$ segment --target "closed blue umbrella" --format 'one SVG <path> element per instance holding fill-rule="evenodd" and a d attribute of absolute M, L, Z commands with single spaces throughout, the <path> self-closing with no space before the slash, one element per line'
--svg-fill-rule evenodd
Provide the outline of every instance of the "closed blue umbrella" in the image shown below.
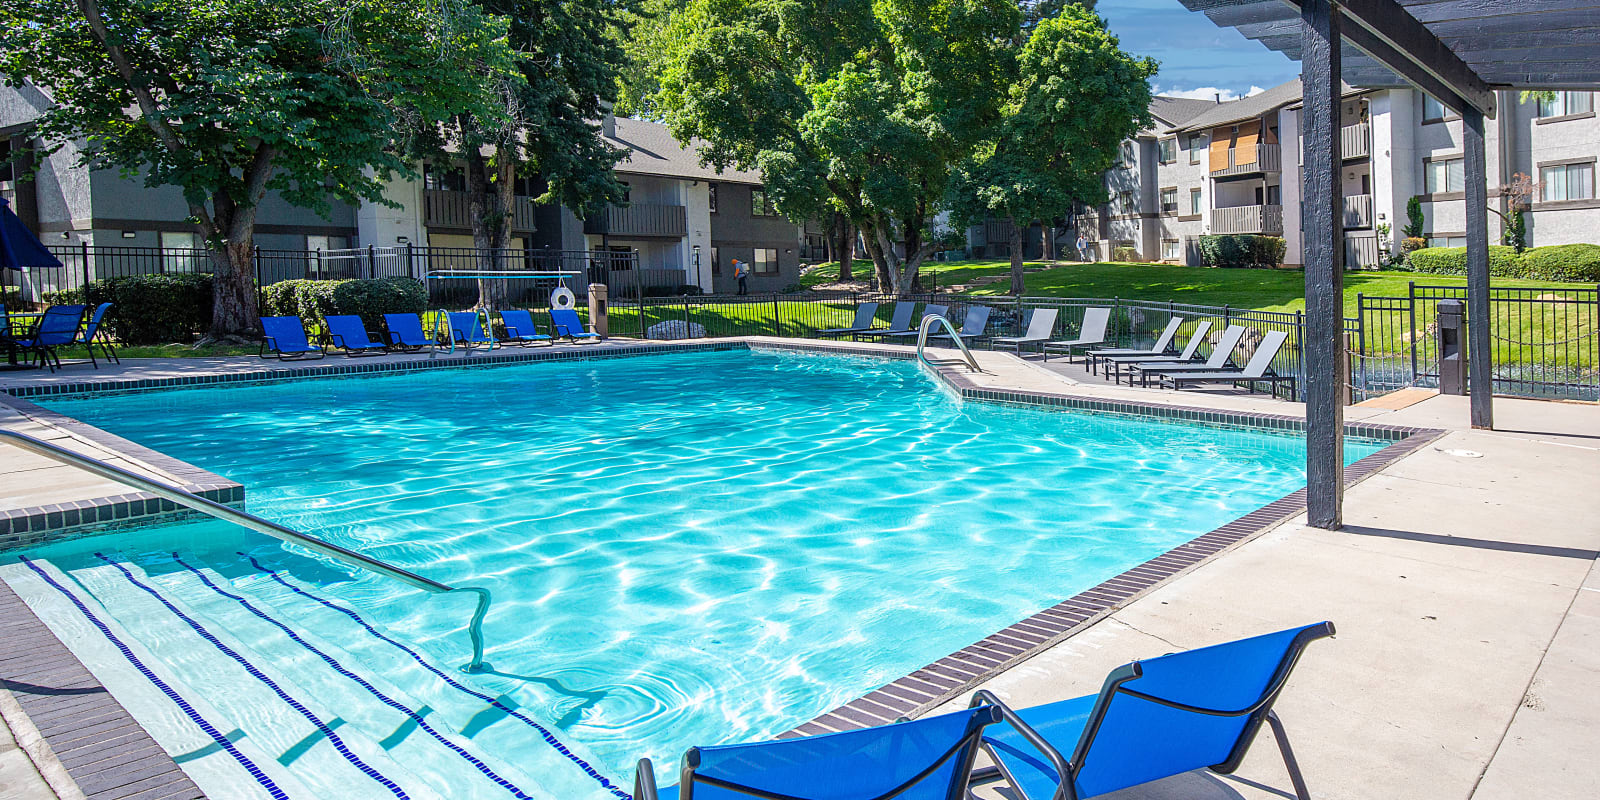
<path fill-rule="evenodd" d="M 13 212 L 4 198 L 0 198 L 0 269 L 18 269 L 50 267 L 63 268 L 62 262 L 47 249 Z"/>

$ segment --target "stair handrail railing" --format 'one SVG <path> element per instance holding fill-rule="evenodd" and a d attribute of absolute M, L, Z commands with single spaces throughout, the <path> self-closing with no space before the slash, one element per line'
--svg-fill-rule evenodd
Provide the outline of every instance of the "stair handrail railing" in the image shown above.
<path fill-rule="evenodd" d="M 129 471 L 19 432 L 0 429 L 0 440 L 46 458 L 82 469 L 103 478 L 149 492 L 177 504 L 225 521 L 231 522 L 291 544 L 301 546 L 351 566 L 381 575 L 431 593 L 476 594 L 476 607 L 468 628 L 473 652 L 472 661 L 460 668 L 467 673 L 478 673 L 491 669 L 484 661 L 482 625 L 492 599 L 490 591 L 486 588 L 469 586 L 453 587 L 357 552 L 289 528 L 176 487 Z"/>
<path fill-rule="evenodd" d="M 941 315 L 924 315 L 919 324 L 916 352 L 918 359 L 932 367 L 936 366 L 933 361 L 929 360 L 924 352 L 930 329 L 936 325 L 942 325 L 957 346 L 970 370 L 974 372 L 983 372 L 975 358 L 966 345 L 959 332 L 948 319 Z"/>

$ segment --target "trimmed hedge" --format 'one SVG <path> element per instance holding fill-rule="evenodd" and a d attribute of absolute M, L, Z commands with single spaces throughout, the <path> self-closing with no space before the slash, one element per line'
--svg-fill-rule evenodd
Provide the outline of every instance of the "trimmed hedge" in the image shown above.
<path fill-rule="evenodd" d="M 389 313 L 424 313 L 427 305 L 427 292 L 422 282 L 408 277 L 388 277 L 375 279 L 327 280 L 293 280 L 276 283 L 264 287 L 261 313 L 265 316 L 298 315 L 310 325 L 320 325 L 322 319 L 331 314 L 356 314 L 371 329 L 379 329 L 382 315 Z"/>
<path fill-rule="evenodd" d="M 1250 234 L 1228 234 L 1224 235 L 1204 235 L 1200 237 L 1200 249 L 1203 263 L 1207 266 L 1222 267 L 1274 267 L 1282 263 L 1287 250 L 1287 242 L 1284 238 Z"/>
<path fill-rule="evenodd" d="M 1531 248 L 1519 256 L 1512 247 L 1493 245 L 1489 247 L 1490 271 L 1492 276 L 1555 281 L 1600 282 L 1600 244 L 1572 244 Z M 1466 248 L 1435 248 L 1416 249 L 1407 256 L 1407 265 L 1412 271 L 1429 274 L 1466 275 Z"/>
<path fill-rule="evenodd" d="M 213 312 L 213 283 L 211 275 L 202 273 L 170 273 L 117 277 L 94 281 L 82 288 L 46 294 L 45 300 L 53 304 L 98 304 L 109 301 L 114 305 L 102 322 L 110 335 L 126 345 L 148 345 L 192 341 L 210 328 Z"/>

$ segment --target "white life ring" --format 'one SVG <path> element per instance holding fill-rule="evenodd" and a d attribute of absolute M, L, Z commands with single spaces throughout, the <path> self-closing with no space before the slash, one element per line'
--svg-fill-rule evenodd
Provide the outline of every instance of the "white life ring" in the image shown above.
<path fill-rule="evenodd" d="M 565 310 L 575 308 L 575 295 L 571 290 L 565 287 L 559 287 L 550 294 L 550 302 L 551 308 Z"/>

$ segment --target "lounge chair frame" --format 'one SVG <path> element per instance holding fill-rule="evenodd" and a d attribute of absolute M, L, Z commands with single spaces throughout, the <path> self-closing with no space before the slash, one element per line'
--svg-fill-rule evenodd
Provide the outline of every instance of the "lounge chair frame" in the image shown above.
<path fill-rule="evenodd" d="M 851 326 L 846 328 L 836 328 L 817 330 L 817 336 L 827 338 L 839 338 L 845 336 L 854 336 L 876 330 L 881 330 L 874 325 L 876 313 L 881 305 L 876 302 L 867 302 L 858 304 Z M 868 324 L 864 325 L 857 324 L 864 320 Z"/>
<path fill-rule="evenodd" d="M 506 338 L 502 340 L 504 344 L 525 347 L 536 345 L 554 346 L 554 337 L 539 333 L 536 325 L 532 320 L 532 312 L 522 309 L 504 309 L 499 312 L 506 331 Z M 532 329 L 525 332 L 520 326 L 514 325 L 506 317 L 506 311 L 512 311 L 514 315 L 519 314 L 526 315 L 528 324 Z"/>
<path fill-rule="evenodd" d="M 21 352 L 36 354 L 41 365 L 47 367 L 52 373 L 63 365 L 58 352 L 59 347 L 77 342 L 88 307 L 80 304 L 50 305 L 34 323 L 25 337 L 11 340 Z M 69 312 L 56 310 L 78 308 L 71 330 L 53 328 L 47 331 L 47 323 L 50 319 L 69 316 Z M 46 341 L 47 336 L 53 341 Z"/>
<path fill-rule="evenodd" d="M 407 314 L 384 314 L 384 321 L 385 328 L 383 340 L 390 351 L 395 352 L 417 353 L 426 348 L 437 347 L 437 341 L 427 341 L 417 344 L 408 344 L 403 341 L 404 337 L 400 334 L 395 332 L 390 322 L 390 318 L 408 316 Z M 417 320 L 417 332 L 421 334 L 425 340 L 429 339 L 419 314 L 408 314 Z"/>
<path fill-rule="evenodd" d="M 1138 661 L 1118 667 L 1108 675 L 1094 704 L 1070 759 L 1066 758 L 1010 708 L 987 690 L 977 690 L 971 701 L 971 706 L 988 705 L 998 708 L 1003 720 L 1012 726 L 1048 759 L 1058 775 L 1063 777 L 1054 800 L 1081 800 L 1077 788 L 1077 776 L 1090 756 L 1095 738 L 1110 709 L 1111 703 L 1119 693 L 1185 712 L 1212 716 L 1248 718 L 1227 759 L 1208 768 L 1219 774 L 1231 774 L 1241 765 L 1263 722 L 1272 730 L 1298 799 L 1311 800 L 1303 775 L 1289 743 L 1286 730 L 1272 707 L 1308 643 L 1336 634 L 1331 622 L 1323 622 L 1300 631 L 1287 648 L 1265 690 L 1257 701 L 1241 709 L 1216 709 L 1190 705 L 1152 695 L 1124 686 L 1144 674 Z M 1006 781 L 1028 800 L 1043 800 L 1027 797 L 1002 761 L 984 744 Z"/>
<path fill-rule="evenodd" d="M 264 359 L 274 359 L 282 361 L 317 360 L 327 357 L 326 347 L 323 343 L 312 344 L 311 337 L 305 335 L 304 321 L 297 316 L 292 317 L 301 327 L 302 337 L 310 349 L 303 351 L 285 352 L 279 349 L 276 338 L 267 334 L 263 327 L 263 338 L 257 356 Z"/>
<path fill-rule="evenodd" d="M 1177 352 L 1173 345 L 1178 331 L 1186 320 L 1180 316 L 1172 315 L 1154 345 L 1149 349 L 1127 348 L 1102 348 L 1086 351 L 1085 355 L 1088 367 L 1092 374 L 1098 374 L 1100 360 L 1111 357 L 1140 356 L 1159 356 Z"/>
<path fill-rule="evenodd" d="M 1023 344 L 1037 344 L 1042 345 L 1050 340 L 1053 335 L 1059 316 L 1059 308 L 1033 308 L 1023 335 L 1014 337 L 995 337 L 990 339 L 990 346 L 1012 345 L 1017 353 L 1021 355 Z M 1049 325 L 1042 335 L 1033 335 L 1036 320 L 1049 320 Z"/>
<path fill-rule="evenodd" d="M 1081 348 L 1087 348 L 1106 343 L 1106 331 L 1110 324 L 1111 309 L 1104 307 L 1086 307 L 1083 319 L 1080 322 L 1077 338 L 1070 340 L 1048 341 L 1041 344 L 1041 351 L 1045 361 L 1049 360 L 1050 353 L 1054 351 L 1064 353 L 1069 364 L 1072 360 L 1073 350 Z M 1084 330 L 1092 327 L 1099 329 L 1098 338 L 1091 341 L 1084 341 Z"/>
<path fill-rule="evenodd" d="M 886 328 L 873 328 L 852 334 L 852 338 L 858 339 L 862 337 L 873 338 L 878 338 L 890 335 L 915 335 L 917 331 L 911 326 L 911 319 L 915 311 L 916 302 L 900 301 L 895 303 L 890 322 Z"/>
<path fill-rule="evenodd" d="M 389 353 L 389 345 L 380 343 L 385 338 L 380 336 L 375 337 L 373 331 L 366 330 L 364 321 L 360 326 L 367 340 L 365 345 L 352 346 L 344 335 L 334 332 L 329 328 L 325 336 L 328 343 L 333 346 L 341 348 L 346 358 L 379 355 L 383 355 Z M 356 316 L 359 321 L 358 315 L 332 315 L 336 316 Z M 323 321 L 327 327 L 327 317 Z"/>

